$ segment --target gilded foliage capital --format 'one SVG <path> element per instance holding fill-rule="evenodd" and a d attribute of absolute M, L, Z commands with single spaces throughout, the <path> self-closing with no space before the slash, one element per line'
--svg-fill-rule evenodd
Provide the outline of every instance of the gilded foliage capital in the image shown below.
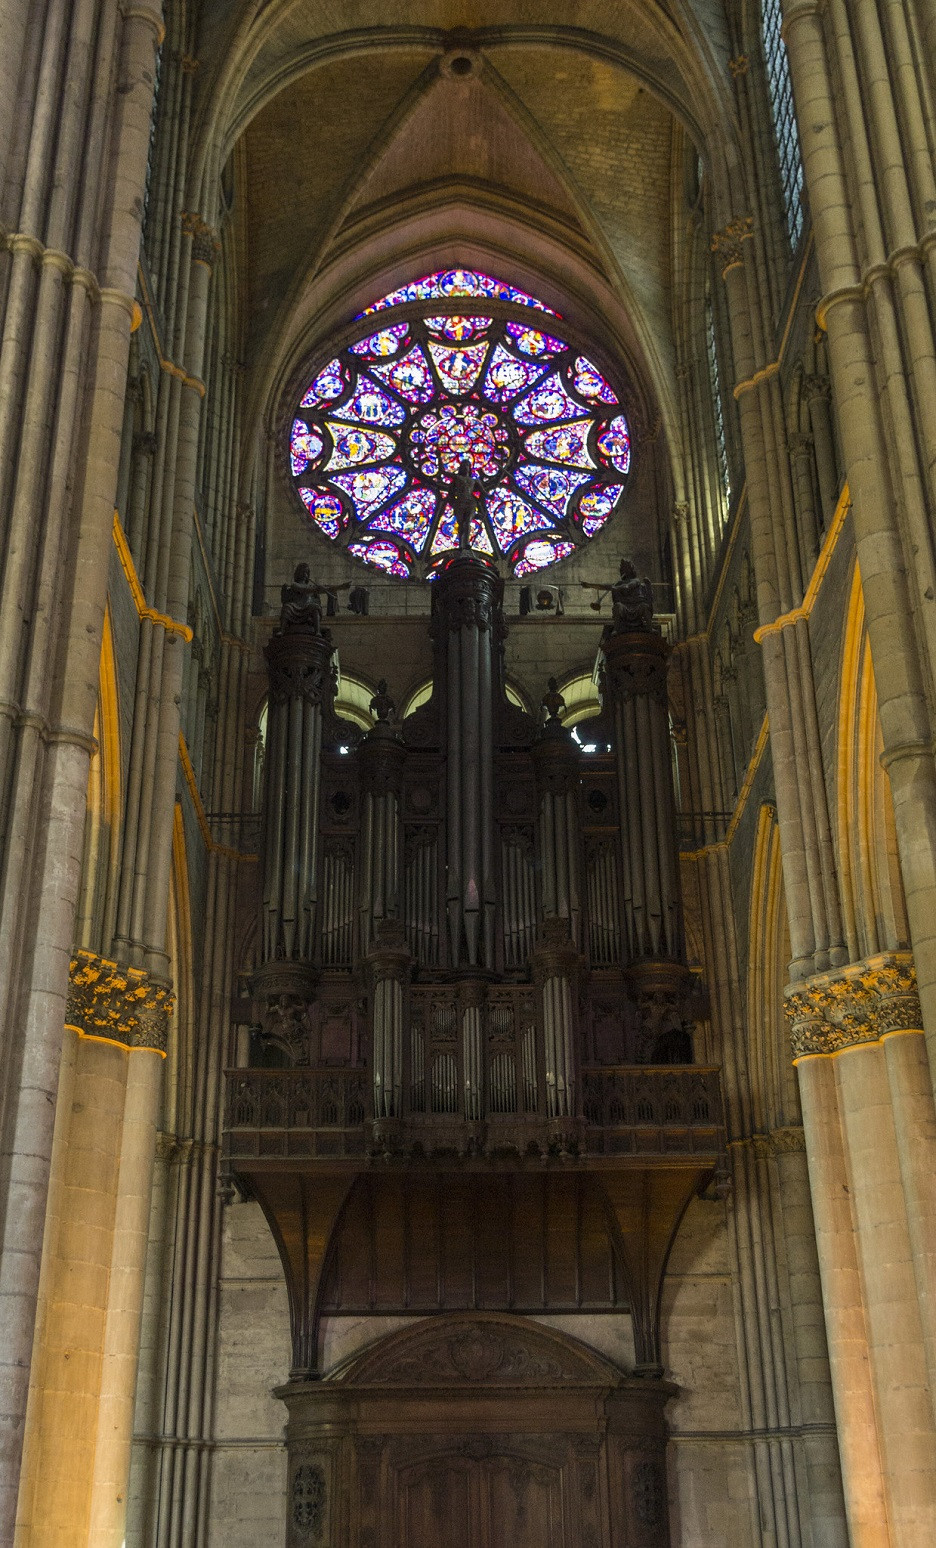
<path fill-rule="evenodd" d="M 790 1026 L 794 1057 L 833 1053 L 849 1047 L 876 1042 L 890 1032 L 922 1030 L 922 1015 L 911 953 L 892 953 L 857 963 L 839 971 L 821 974 L 786 989 L 785 1012 Z"/>
<path fill-rule="evenodd" d="M 743 264 L 742 246 L 743 242 L 753 237 L 753 221 L 751 216 L 744 216 L 731 221 L 724 228 L 712 234 L 711 245 L 712 252 L 720 256 L 723 279 L 734 268 Z"/>
<path fill-rule="evenodd" d="M 66 1018 L 66 1024 L 85 1036 L 104 1039 L 128 1048 L 145 1048 L 164 1053 L 167 1045 L 169 1018 L 173 1012 L 174 1001 L 170 986 L 141 969 L 123 966 L 80 949 L 71 960 Z"/>

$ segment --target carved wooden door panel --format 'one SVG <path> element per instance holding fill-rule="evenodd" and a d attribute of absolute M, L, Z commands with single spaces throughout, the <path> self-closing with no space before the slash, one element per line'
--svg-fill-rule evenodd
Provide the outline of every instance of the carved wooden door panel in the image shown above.
<path fill-rule="evenodd" d="M 399 1479 L 399 1498 L 401 1514 L 401 1548 L 427 1548 L 436 1544 L 449 1548 L 487 1548 L 481 1533 L 482 1514 L 480 1476 L 476 1465 L 468 1458 L 450 1456 L 435 1459 L 417 1468 L 407 1470 Z"/>
<path fill-rule="evenodd" d="M 448 1455 L 407 1470 L 399 1476 L 398 1493 L 401 1517 L 401 1548 L 516 1548 L 579 1548 L 576 1540 L 565 1532 L 561 1478 L 558 1470 L 513 1457 L 496 1457 L 480 1460 Z"/>
<path fill-rule="evenodd" d="M 556 1470 L 512 1458 L 494 1458 L 484 1464 L 482 1496 L 487 1528 L 486 1542 L 490 1548 L 574 1548 L 564 1530 L 561 1478 Z"/>

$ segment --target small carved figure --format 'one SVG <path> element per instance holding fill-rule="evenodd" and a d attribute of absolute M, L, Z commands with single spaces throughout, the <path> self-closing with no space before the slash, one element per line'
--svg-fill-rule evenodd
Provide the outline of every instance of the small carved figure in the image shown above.
<path fill-rule="evenodd" d="M 449 483 L 449 493 L 456 526 L 459 552 L 468 552 L 471 548 L 471 533 L 472 523 L 478 514 L 479 486 L 473 475 L 471 460 L 466 457 L 461 462 L 457 473 L 452 476 Z"/>
<path fill-rule="evenodd" d="M 556 676 L 548 678 L 548 690 L 542 700 L 542 707 L 546 710 L 547 724 L 559 724 L 561 711 L 565 708 L 565 701 L 563 695 L 559 692 Z"/>
<path fill-rule="evenodd" d="M 312 581 L 309 564 L 302 562 L 296 566 L 292 582 L 283 585 L 281 589 L 281 628 L 285 631 L 300 631 L 320 635 L 323 612 L 321 599 L 328 595 L 327 589 Z"/>
<path fill-rule="evenodd" d="M 377 692 L 371 700 L 369 707 L 379 723 L 389 723 L 395 719 L 395 702 L 389 694 L 387 680 L 382 678 L 378 683 Z"/>

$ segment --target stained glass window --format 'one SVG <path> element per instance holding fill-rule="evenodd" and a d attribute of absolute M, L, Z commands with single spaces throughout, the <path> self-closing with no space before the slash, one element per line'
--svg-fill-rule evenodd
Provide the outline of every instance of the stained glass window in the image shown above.
<path fill-rule="evenodd" d="M 571 555 L 609 521 L 625 494 L 631 459 L 630 435 L 619 391 L 567 335 L 558 314 L 522 290 L 476 271 L 450 270 L 414 280 L 361 312 L 353 341 L 316 372 L 301 395 L 290 433 L 289 467 L 308 522 L 315 530 L 345 545 L 354 556 L 400 578 L 429 577 L 459 545 L 452 480 L 469 463 L 475 515 L 470 523 L 470 546 L 523 576 Z M 540 329 L 530 311 L 549 315 L 549 332 Z"/>
<path fill-rule="evenodd" d="M 707 288 L 705 300 L 705 315 L 706 345 L 708 361 L 714 423 L 720 479 L 726 499 L 730 500 L 731 490 L 723 401 L 721 387 L 714 313 L 711 295 Z"/>
<path fill-rule="evenodd" d="M 788 57 L 781 30 L 782 20 L 780 0 L 762 0 L 762 32 L 769 91 L 779 166 L 781 189 L 789 238 L 793 248 L 798 243 L 803 227 L 803 171 L 798 131 L 795 116 Z"/>

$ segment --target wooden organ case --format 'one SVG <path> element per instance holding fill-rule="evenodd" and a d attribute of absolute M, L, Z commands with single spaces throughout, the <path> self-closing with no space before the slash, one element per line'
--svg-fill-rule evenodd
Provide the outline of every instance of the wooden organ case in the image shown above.
<path fill-rule="evenodd" d="M 692 1036 L 702 996 L 683 949 L 666 692 L 667 646 L 649 616 L 620 607 L 602 639 L 602 728 L 611 752 L 587 757 L 553 712 L 540 727 L 504 695 L 502 581 L 481 555 L 459 551 L 433 583 L 434 686 L 431 700 L 398 726 L 385 695 L 376 696 L 377 724 L 363 737 L 333 713 L 332 645 L 317 608 L 289 605 L 266 650 L 270 679 L 255 1002 L 254 1066 L 228 1071 L 223 1165 L 230 1181 L 261 1205 L 278 1243 L 288 1286 L 293 1349 L 288 1385 L 288 1547 L 418 1548 L 438 1542 L 491 1548 L 662 1548 L 667 1542 L 664 1405 L 673 1392 L 660 1358 L 660 1287 L 669 1249 L 687 1202 L 715 1173 L 724 1142 L 718 1072 L 693 1063 Z M 545 1319 L 613 1311 L 631 1314 L 635 1359 L 624 1369 Z M 331 1316 L 412 1318 L 349 1359 L 325 1369 L 323 1330 Z"/>

